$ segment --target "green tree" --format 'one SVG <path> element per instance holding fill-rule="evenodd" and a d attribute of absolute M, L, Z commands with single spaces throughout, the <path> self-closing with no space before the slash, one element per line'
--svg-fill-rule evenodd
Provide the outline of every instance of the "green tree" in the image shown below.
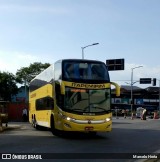
<path fill-rule="evenodd" d="M 11 101 L 11 97 L 12 95 L 16 95 L 18 93 L 18 89 L 17 84 L 19 81 L 12 73 L 6 72 L 0 72 L 0 99 L 8 101 Z"/>
<path fill-rule="evenodd" d="M 23 83 L 27 85 L 29 85 L 29 82 L 36 76 L 48 67 L 51 65 L 48 63 L 43 64 L 39 62 L 34 62 L 32 65 L 31 63 L 29 67 L 22 67 L 21 69 L 17 70 L 16 74 L 17 78 L 18 79 L 22 82 L 20 83 Z"/>

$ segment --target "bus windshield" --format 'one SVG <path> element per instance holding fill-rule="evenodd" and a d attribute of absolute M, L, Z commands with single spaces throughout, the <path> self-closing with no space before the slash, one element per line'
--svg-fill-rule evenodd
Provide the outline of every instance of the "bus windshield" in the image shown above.
<path fill-rule="evenodd" d="M 63 79 L 66 80 L 71 80 L 69 79 L 75 80 L 73 79 L 86 80 L 96 80 L 105 81 L 109 81 L 109 77 L 107 67 L 106 68 L 105 64 L 97 62 L 71 62 L 67 61 L 69 62 L 64 62 L 63 67 L 64 71 L 63 69 L 64 76 Z"/>
<path fill-rule="evenodd" d="M 66 87 L 65 92 L 64 102 L 64 106 L 65 110 L 69 112 L 82 113 L 103 113 L 101 114 L 108 112 L 110 109 L 110 89 L 89 89 L 81 89 Z"/>

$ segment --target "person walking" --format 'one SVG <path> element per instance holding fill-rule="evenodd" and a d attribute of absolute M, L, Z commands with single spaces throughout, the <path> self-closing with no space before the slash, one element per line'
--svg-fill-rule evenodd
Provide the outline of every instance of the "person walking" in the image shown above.
<path fill-rule="evenodd" d="M 126 118 L 126 113 L 127 113 L 126 109 L 124 109 L 124 118 Z"/>
<path fill-rule="evenodd" d="M 27 113 L 28 115 L 27 110 L 25 107 L 22 112 L 22 116 L 23 122 L 26 122 L 27 120 Z"/>
<path fill-rule="evenodd" d="M 146 120 L 146 109 L 144 109 L 142 113 L 142 120 Z"/>

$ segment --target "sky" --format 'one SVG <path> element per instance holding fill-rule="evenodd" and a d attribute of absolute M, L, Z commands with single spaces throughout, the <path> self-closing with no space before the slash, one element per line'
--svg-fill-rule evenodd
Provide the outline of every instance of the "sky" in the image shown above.
<path fill-rule="evenodd" d="M 110 71 L 110 80 L 116 82 L 121 85 L 131 85 L 131 73 L 133 68 L 133 81 L 137 83 L 133 84 L 143 88 L 152 86 L 152 84 L 143 85 L 138 82 L 140 78 L 157 78 L 157 86 L 159 86 L 160 72 L 160 0 L 0 0 L 0 71 L 9 72 L 15 74 L 21 67 L 28 67 L 31 63 L 38 62 L 51 64 L 60 59 L 71 58 L 82 58 L 82 47 L 96 43 L 100 43 L 97 45 L 88 47 L 84 49 L 84 59 L 90 59 L 99 60 L 104 62 L 108 59 L 116 59 L 125 58 L 125 70 L 121 71 Z M 140 68 L 134 68 L 139 66 L 144 66 Z"/>

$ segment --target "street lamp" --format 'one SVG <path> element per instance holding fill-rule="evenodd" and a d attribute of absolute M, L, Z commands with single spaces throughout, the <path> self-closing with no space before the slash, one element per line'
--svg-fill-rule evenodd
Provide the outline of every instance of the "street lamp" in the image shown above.
<path fill-rule="evenodd" d="M 100 43 L 93 43 L 93 44 L 85 46 L 86 47 L 81 47 L 82 49 L 82 59 L 84 59 L 84 48 L 91 46 L 98 45 Z"/>
<path fill-rule="evenodd" d="M 133 100 L 132 102 L 133 98 L 133 83 L 134 85 L 133 80 L 133 70 L 137 68 L 144 67 L 142 66 L 136 66 L 138 67 L 131 68 L 131 119 L 132 117 L 133 113 L 132 115 L 133 105 Z"/>
<path fill-rule="evenodd" d="M 159 84 L 159 118 L 160 116 L 160 80 L 158 78 Z"/>

